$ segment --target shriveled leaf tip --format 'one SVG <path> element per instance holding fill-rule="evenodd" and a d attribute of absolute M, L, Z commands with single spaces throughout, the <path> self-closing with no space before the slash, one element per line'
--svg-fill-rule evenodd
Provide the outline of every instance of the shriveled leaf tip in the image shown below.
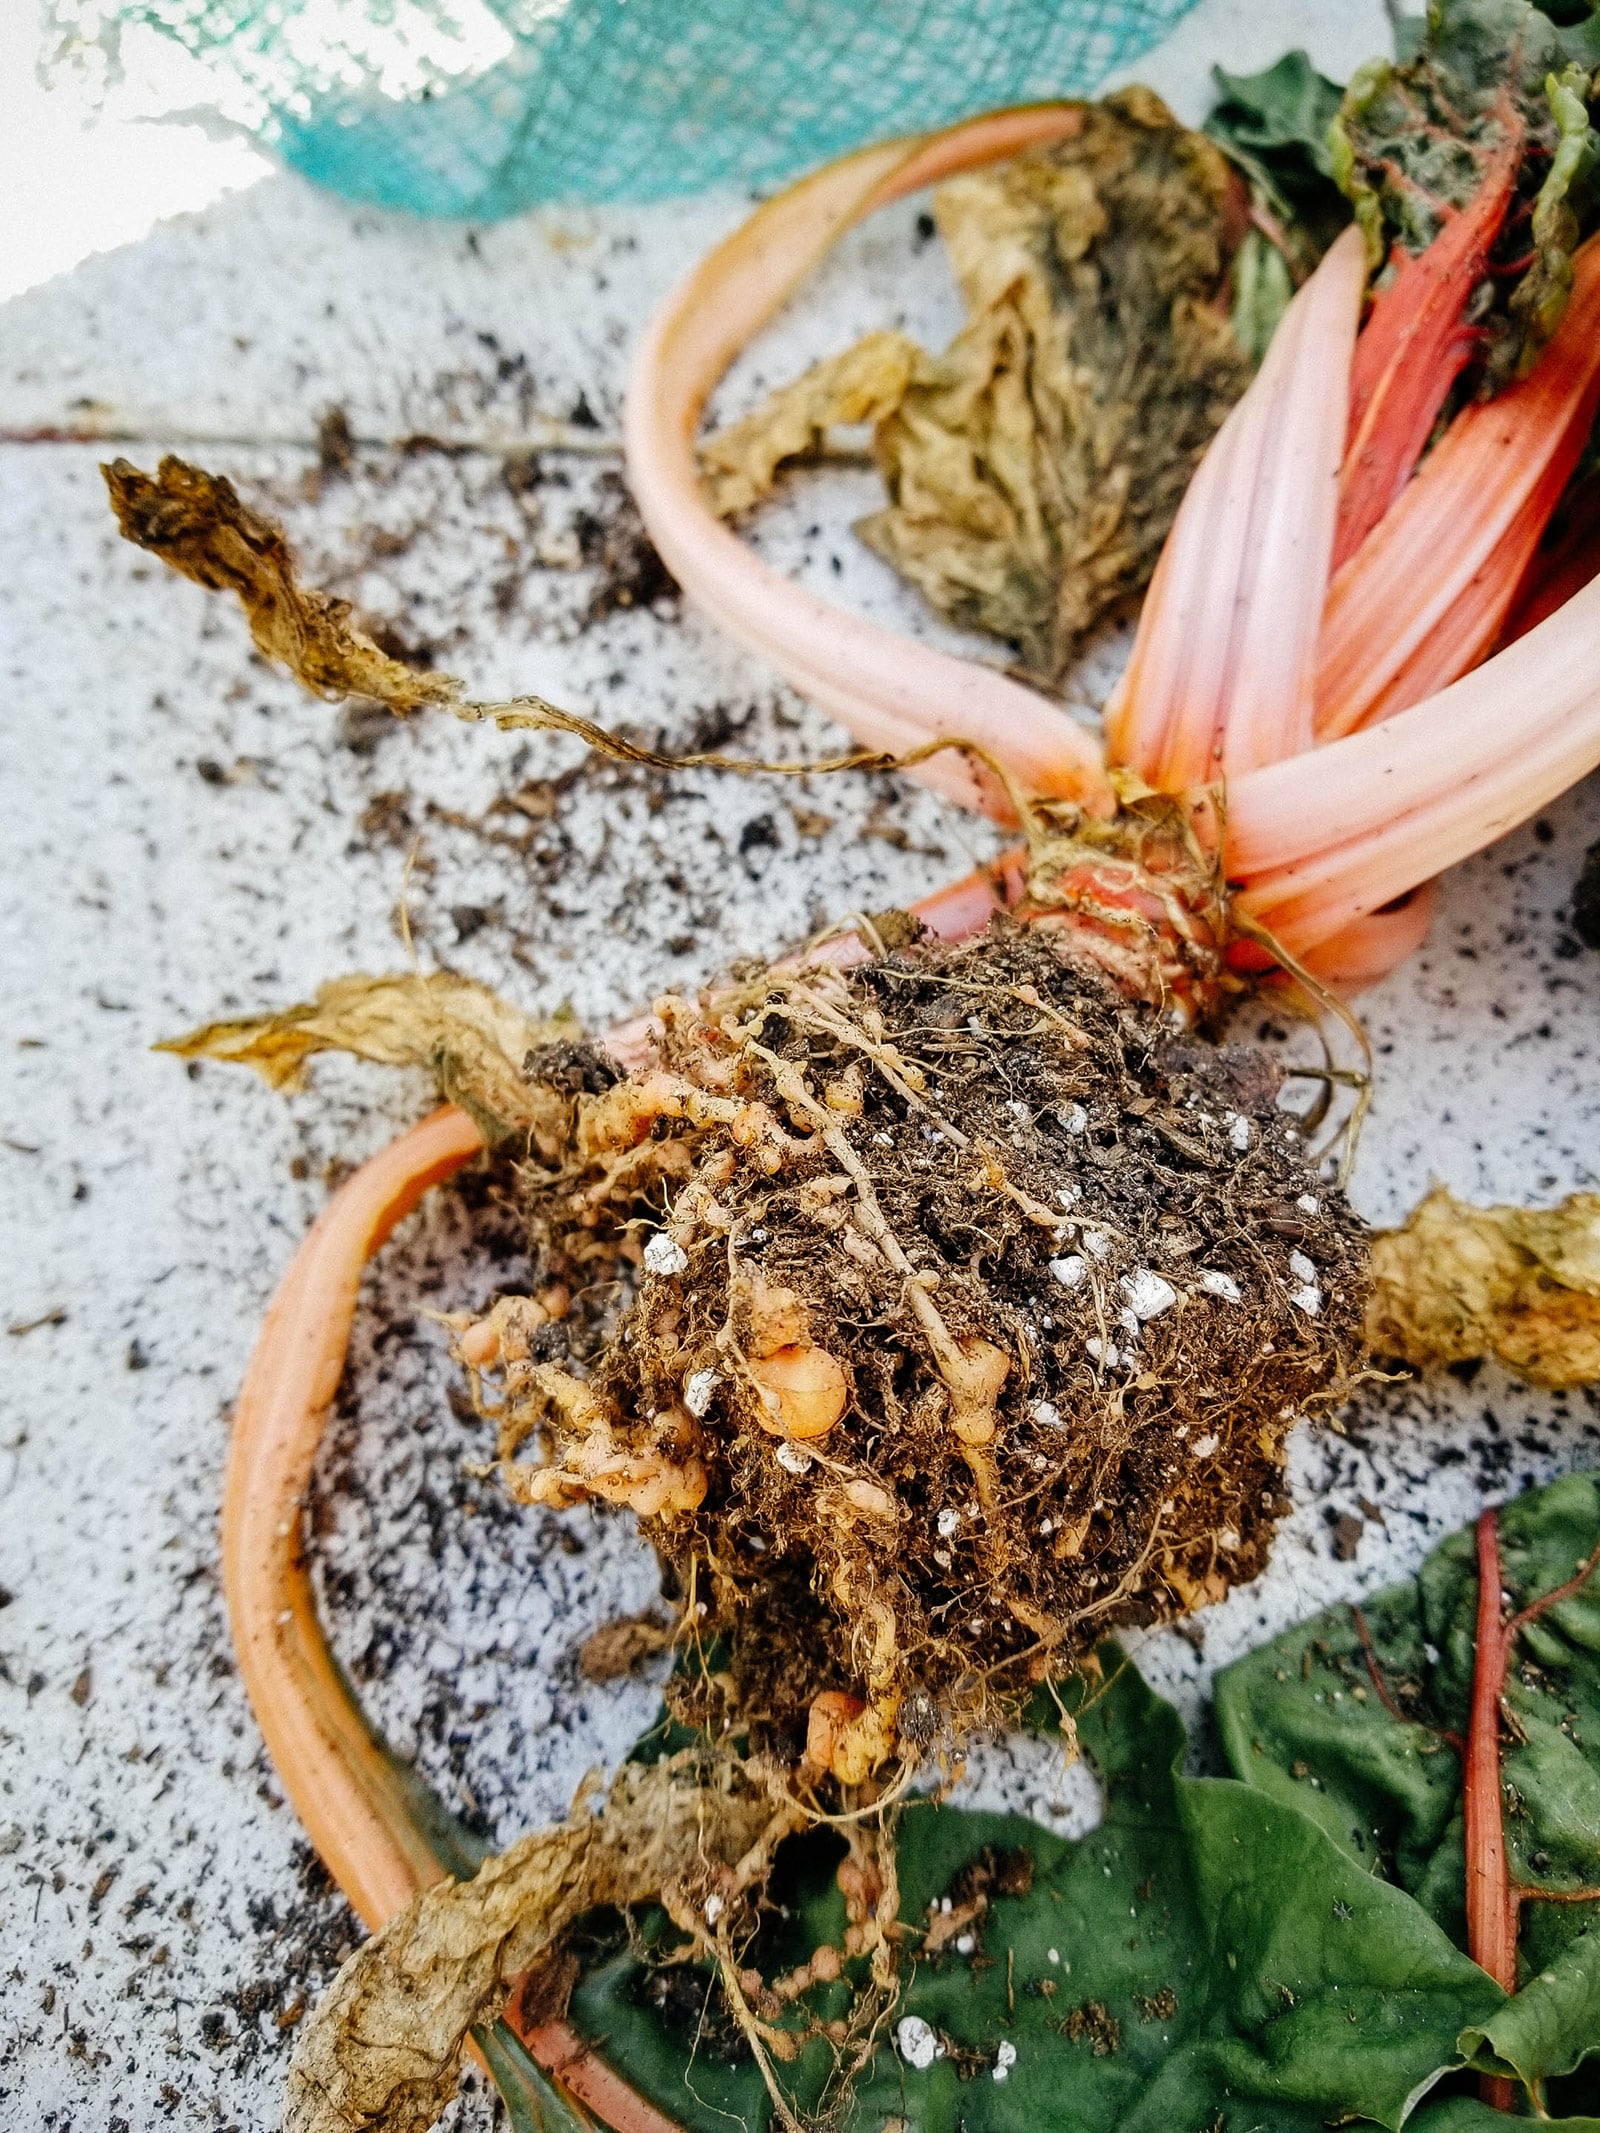
<path fill-rule="evenodd" d="M 229 481 L 168 454 L 153 479 L 123 458 L 101 467 L 122 536 L 209 590 L 232 590 L 243 604 L 257 648 L 282 664 L 313 693 L 332 698 L 353 694 L 371 696 L 401 715 L 430 704 L 450 704 L 459 694 L 459 685 L 448 675 L 414 671 L 385 653 L 353 621 L 349 602 L 299 584 L 291 548 L 278 525 L 243 503 Z"/>
<path fill-rule="evenodd" d="M 277 1013 L 215 1022 L 155 1047 L 187 1059 L 208 1059 L 251 1066 L 275 1089 L 297 1087 L 308 1059 L 322 1051 L 342 1051 L 381 1065 L 425 1068 L 434 1075 L 444 1096 L 469 1112 L 492 1142 L 530 1132 L 539 1148 L 551 1153 L 563 1145 L 569 1101 L 564 1095 L 524 1075 L 529 1053 L 576 1032 L 574 1025 L 533 1019 L 475 980 L 446 971 L 374 977 L 355 974 L 322 986 L 315 999 Z"/>

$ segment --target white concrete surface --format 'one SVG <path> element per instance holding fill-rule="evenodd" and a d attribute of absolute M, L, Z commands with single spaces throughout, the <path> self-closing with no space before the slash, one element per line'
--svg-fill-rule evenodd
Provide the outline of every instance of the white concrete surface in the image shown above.
<path fill-rule="evenodd" d="M 323 1166 L 371 1150 L 426 1102 L 421 1084 L 331 1062 L 287 1102 L 235 1071 L 186 1072 L 148 1044 L 207 1015 L 302 997 L 330 974 L 401 963 L 394 913 L 416 836 L 408 903 L 420 952 L 488 977 L 534 1009 L 568 1000 L 596 1024 L 735 955 L 773 951 L 835 912 L 913 897 L 988 848 L 985 830 L 904 785 L 819 783 L 811 790 L 586 772 L 524 852 L 472 828 L 499 794 L 576 763 L 574 747 L 426 723 L 369 734 L 261 667 L 235 614 L 118 542 L 87 444 L 0 441 L 0 1004 L 0 1317 L 0 1403 L 0 2121 L 21 2133 L 273 2125 L 292 2008 L 351 1936 L 342 1908 L 314 1890 L 231 1668 L 216 1588 L 216 1515 L 230 1399 L 271 1286 L 324 1197 Z M 0 309 L 0 433 L 109 424 L 143 464 L 178 437 L 287 521 L 312 573 L 399 624 L 484 691 L 526 685 L 680 745 L 722 711 L 750 751 L 828 750 L 838 736 L 693 616 L 618 615 L 585 626 L 590 576 L 554 566 L 603 475 L 626 351 L 654 297 L 740 210 L 730 199 L 463 231 L 355 212 L 279 177 Z M 652 1568 L 623 1520 L 512 1514 L 461 1469 L 485 1447 L 449 1410 L 443 1347 L 416 1307 L 481 1299 L 496 1270 L 443 1197 L 386 1254 L 363 1314 L 357 1368 L 320 1477 L 317 1523 L 331 1629 L 376 1717 L 448 1797 L 504 1838 L 562 1807 L 584 1770 L 617 1755 L 653 1708 L 649 1684 L 580 1691 L 569 1655 L 588 1628 L 649 1596 Z M 1438 1174 L 1466 1194 L 1544 1197 L 1596 1183 L 1600 964 L 1568 948 L 1561 912 L 1594 817 L 1592 787 L 1451 878 L 1430 947 L 1365 1005 L 1382 1072 L 1356 1189 L 1371 1216 L 1396 1217 Z M 1371 1397 L 1345 1438 L 1304 1430 L 1295 1448 L 1299 1508 L 1264 1579 L 1206 1619 L 1203 1658 L 1174 1635 L 1149 1640 L 1143 1660 L 1193 1710 L 1208 1669 L 1274 1626 L 1403 1571 L 1485 1497 L 1600 1456 L 1593 1401 L 1527 1392 L 1492 1373 Z M 916 247 L 909 206 L 851 244 L 730 385 L 730 403 L 886 315 L 937 335 L 952 315 L 935 250 Z M 768 552 L 841 596 L 929 637 L 934 627 L 847 532 L 872 483 L 847 469 L 800 483 L 763 523 Z M 1170 75 L 1193 96 L 1210 56 L 1257 65 L 1304 29 L 1308 9 L 1204 7 L 1174 39 Z M 418 432 L 495 446 L 569 420 L 582 393 L 598 424 L 519 507 L 491 453 L 407 456 L 382 444 Z M 978 1757 L 981 1794 L 1081 1822 L 1088 1788 L 1013 1745 Z M 315 420 L 337 402 L 367 440 L 350 480 L 306 494 Z M 1378 41 L 1326 7 L 1318 57 L 1337 68 Z M 1352 1563 L 1332 1559 L 1327 1513 L 1379 1504 Z M 802 834 L 795 807 L 831 817 L 822 836 Z"/>

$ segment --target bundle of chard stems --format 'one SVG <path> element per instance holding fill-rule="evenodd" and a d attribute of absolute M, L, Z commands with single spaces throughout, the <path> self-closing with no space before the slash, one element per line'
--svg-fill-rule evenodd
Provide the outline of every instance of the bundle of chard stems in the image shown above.
<path fill-rule="evenodd" d="M 983 930 L 996 909 L 1070 930 L 1111 975 L 1174 1015 L 1203 1017 L 1229 977 L 1279 962 L 1336 991 L 1362 987 L 1399 965 L 1426 934 L 1435 877 L 1533 814 L 1600 762 L 1600 552 L 1541 553 L 1541 536 L 1590 436 L 1600 395 L 1600 239 L 1577 250 L 1564 318 L 1530 374 L 1435 432 L 1472 343 L 1463 310 L 1506 214 L 1512 181 L 1504 168 L 1368 301 L 1364 237 L 1347 228 L 1292 300 L 1257 375 L 1206 453 L 1166 543 L 1099 743 L 1054 703 L 1004 674 L 896 637 L 782 580 L 707 508 L 694 443 L 706 398 L 737 355 L 843 232 L 878 207 L 941 178 L 1068 135 L 1078 106 L 1007 112 L 849 157 L 771 201 L 697 269 L 659 311 L 638 357 L 625 410 L 629 480 L 662 558 L 699 606 L 874 750 L 923 756 L 914 773 L 961 802 L 1028 829 L 1028 844 L 914 907 L 930 934 L 953 942 Z M 357 1714 L 317 1624 L 300 1518 L 324 1417 L 340 1379 L 364 1264 L 423 1195 L 483 1150 L 479 1127 L 448 1105 L 402 1136 L 342 1185 L 298 1252 L 271 1306 L 237 1408 L 224 1515 L 225 1583 L 244 1679 L 277 1767 L 312 1840 L 362 1918 L 375 1929 L 444 1871 L 399 1776 Z M 1492 1715 L 1476 1752 L 1487 1883 L 1473 1889 L 1473 1953 L 1513 1987 L 1516 1895 L 1505 1876 Z M 558 2022 L 527 2033 L 529 2047 L 611 2123 L 637 2132 L 666 2125 Z M 623 1069 L 649 1062 L 651 1025 L 640 1019 L 607 1040 Z M 1496 1574 L 1479 1650 L 1504 1669 Z M 815 951 L 839 963 L 869 953 L 853 932 Z"/>

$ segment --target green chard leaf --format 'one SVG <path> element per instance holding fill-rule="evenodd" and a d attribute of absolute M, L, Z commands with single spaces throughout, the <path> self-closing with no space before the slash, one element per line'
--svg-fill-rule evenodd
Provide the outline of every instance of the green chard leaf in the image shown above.
<path fill-rule="evenodd" d="M 1213 68 L 1219 98 L 1202 127 L 1246 177 L 1250 185 L 1256 226 L 1247 231 L 1234 257 L 1232 323 L 1237 341 L 1258 364 L 1295 289 L 1350 217 L 1350 207 L 1334 181 L 1327 135 L 1340 107 L 1342 87 L 1317 73 L 1305 51 L 1296 49 L 1256 76 L 1238 76 Z"/>
<path fill-rule="evenodd" d="M 1600 36 L 1592 19 L 1563 27 L 1529 0 L 1433 0 L 1417 36 L 1414 18 L 1402 18 L 1398 59 L 1370 61 L 1353 76 L 1329 133 L 1333 175 L 1354 206 L 1377 268 L 1396 244 L 1413 255 L 1427 248 L 1450 211 L 1462 209 L 1509 159 L 1516 179 L 1494 266 L 1475 292 L 1468 312 L 1485 332 L 1480 387 L 1490 391 L 1529 370 L 1559 321 L 1571 284 L 1571 252 L 1596 219 L 1593 178 L 1600 141 L 1590 122 L 1591 70 L 1600 64 Z"/>
<path fill-rule="evenodd" d="M 1506 2114 L 1468 2094 L 1458 2094 L 1428 2104 L 1409 2122 L 1408 2133 L 1506 2133 Z M 1564 2115 L 1558 2121 L 1563 2133 L 1600 2133 L 1600 2117 Z"/>
<path fill-rule="evenodd" d="M 1510 2076 L 1530 2085 L 1574 2072 L 1589 2049 L 1600 2049 L 1600 1933 L 1592 1925 L 1569 1943 L 1546 1970 L 1540 1972 L 1480 2029 L 1464 2031 L 1459 2045 L 1474 2064 L 1488 2071 Z"/>
<path fill-rule="evenodd" d="M 1407 1891 L 1459 1947 L 1466 1944 L 1461 1752 L 1473 1685 L 1478 1578 L 1473 1533 L 1455 1534 L 1430 1553 L 1416 1579 L 1379 1593 L 1357 1610 L 1338 1606 L 1236 1662 L 1216 1680 L 1216 1720 L 1226 1760 L 1241 1781 L 1313 1819 L 1352 1862 Z M 1600 1579 L 1600 1573 L 1521 1631 L 1506 1674 L 1502 1761 L 1508 1849 L 1514 1880 L 1558 1895 L 1600 1885 Z M 1490 2021 L 1463 2034 L 1462 2049 L 1477 2065 L 1532 2081 L 1570 2073 L 1600 2047 L 1600 1902 L 1528 1901 L 1520 1909 L 1521 1990 Z M 1579 1473 L 1530 1492 L 1500 1512 L 1503 1581 L 1520 1608 L 1565 1584 L 1600 1541 L 1600 1476 Z"/>
<path fill-rule="evenodd" d="M 1249 177 L 1277 216 L 1312 226 L 1319 251 L 1349 219 L 1349 208 L 1334 181 L 1328 134 L 1341 106 L 1342 88 L 1317 72 L 1304 50 L 1295 49 L 1260 74 L 1240 76 L 1212 68 L 1219 98 L 1202 127 Z"/>
<path fill-rule="evenodd" d="M 1089 1676 L 1068 1686 L 1067 1710 L 1105 1788 L 1105 1820 L 1084 1840 L 1067 1843 L 1027 1821 L 919 1803 L 903 1812 L 897 1843 L 906 1980 L 888 2026 L 854 2085 L 843 2124 L 868 2133 L 895 2119 L 920 2133 L 1019 2133 L 1045 2125 L 1065 2133 L 1161 2133 L 1218 2122 L 1311 2133 L 1335 2116 L 1397 2128 L 1440 2075 L 1461 2064 L 1458 2035 L 1486 2033 L 1505 1997 L 1408 1897 L 1354 1860 L 1294 1805 L 1232 1780 L 1182 1777 L 1184 1730 L 1115 1645 L 1102 1646 Z M 574 1993 L 569 2017 L 648 2098 L 692 2133 L 767 2127 L 772 2109 L 755 2067 L 735 2053 L 705 1973 L 662 1970 L 632 1948 L 590 1971 Z M 843 1846 L 823 1832 L 792 1846 L 773 1939 L 749 1956 L 768 1976 L 841 1933 L 844 1913 L 832 1876 Z M 831 2070 L 831 2050 L 818 2038 L 781 2075 L 798 2113 L 815 2111 Z M 937 1939 L 941 1901 L 968 1902 L 979 1888 L 985 1902 L 966 1933 L 918 1960 L 915 1949 Z M 825 2021 L 845 2012 L 848 1982 L 809 1994 L 810 2012 Z"/>

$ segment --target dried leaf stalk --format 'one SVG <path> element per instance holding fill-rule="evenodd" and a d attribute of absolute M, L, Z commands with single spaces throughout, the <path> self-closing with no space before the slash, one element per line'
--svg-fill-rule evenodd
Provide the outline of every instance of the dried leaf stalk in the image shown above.
<path fill-rule="evenodd" d="M 187 1059 L 204 1058 L 252 1066 L 275 1089 L 298 1087 L 307 1060 L 322 1051 L 342 1051 L 387 1067 L 419 1066 L 433 1074 L 445 1098 L 466 1108 L 492 1145 L 521 1133 L 545 1154 L 555 1154 L 565 1136 L 569 1106 L 557 1091 L 524 1073 L 528 1056 L 574 1033 L 575 1025 L 528 1018 L 485 985 L 447 971 L 376 977 L 353 974 L 324 984 L 314 1000 L 275 1014 L 218 1021 L 155 1047 Z"/>

